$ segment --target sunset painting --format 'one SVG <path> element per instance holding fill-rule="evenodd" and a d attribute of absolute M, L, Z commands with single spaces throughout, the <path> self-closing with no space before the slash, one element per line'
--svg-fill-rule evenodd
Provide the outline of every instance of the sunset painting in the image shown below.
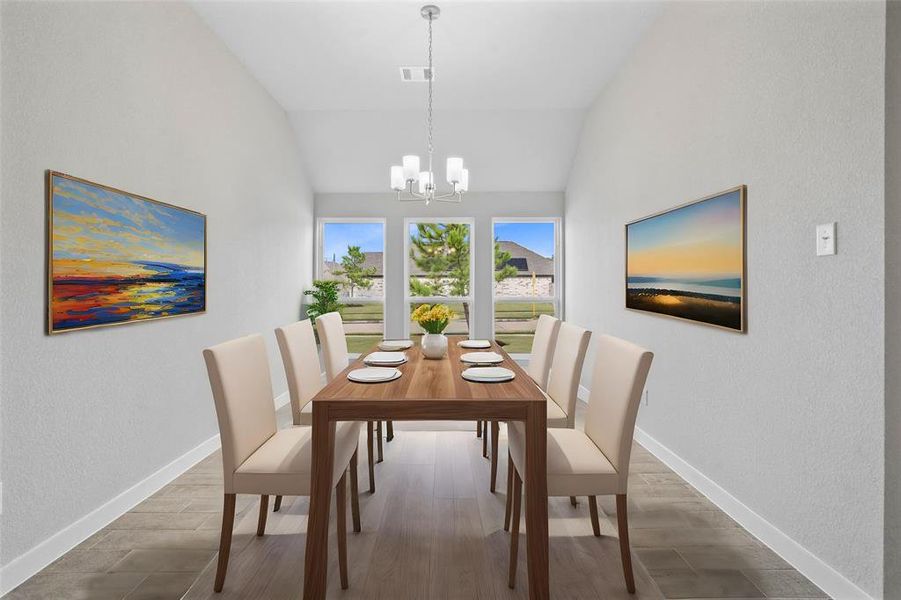
<path fill-rule="evenodd" d="M 704 323 L 738 331 L 745 331 L 744 285 L 745 263 L 744 239 L 745 187 L 741 186 L 692 203 L 626 225 L 626 307 Z"/>
<path fill-rule="evenodd" d="M 205 312 L 205 215 L 51 171 L 48 176 L 49 242 L 49 333 Z"/>

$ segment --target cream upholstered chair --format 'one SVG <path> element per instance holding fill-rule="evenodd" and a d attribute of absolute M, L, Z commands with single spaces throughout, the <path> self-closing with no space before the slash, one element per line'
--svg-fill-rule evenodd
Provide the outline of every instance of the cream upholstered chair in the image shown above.
<path fill-rule="evenodd" d="M 543 391 L 547 388 L 548 376 L 550 371 L 561 322 L 557 318 L 543 314 L 539 316 L 534 334 L 529 360 L 526 371 Z"/>
<path fill-rule="evenodd" d="M 594 536 L 600 536 L 596 495 L 615 495 L 620 546 L 626 587 L 631 594 L 635 592 L 628 533 L 627 510 L 627 489 L 630 457 L 635 423 L 641 397 L 654 353 L 622 339 L 604 335 L 599 338 L 584 432 L 565 428 L 548 428 L 547 433 L 547 483 L 549 496 L 588 496 Z M 509 425 L 509 444 L 514 466 L 513 512 L 509 580 L 509 587 L 514 587 L 516 570 L 522 482 L 520 474 L 525 472 L 525 432 L 522 423 L 516 422 Z"/>
<path fill-rule="evenodd" d="M 316 318 L 316 327 L 321 345 L 327 381 L 331 381 L 341 373 L 349 364 L 349 356 L 343 323 L 340 313 L 336 312 L 330 312 Z M 373 446 L 374 438 L 373 426 L 375 422 L 367 421 L 367 444 L 369 472 L 370 493 L 375 493 L 374 463 L 375 463 Z M 378 463 L 383 461 L 382 430 L 381 420 L 377 425 L 378 455 Z M 389 421 L 389 442 L 392 437 L 393 427 Z"/>
<path fill-rule="evenodd" d="M 573 428 L 575 424 L 576 401 L 585 357 L 592 332 L 569 323 L 557 322 L 554 326 L 554 337 L 556 341 L 548 377 L 542 391 L 546 398 L 547 406 L 547 428 Z M 512 499 L 512 462 L 508 456 L 507 505 L 505 517 L 505 531 L 509 522 Z M 497 452 L 492 453 L 492 474 L 496 473 Z M 572 498 L 573 506 L 577 501 Z M 492 491 L 495 485 L 492 479 Z"/>
<path fill-rule="evenodd" d="M 275 334 L 282 359 L 288 385 L 294 425 L 312 425 L 312 404 L 310 400 L 323 388 L 318 351 L 311 320 L 306 319 L 276 329 Z"/>
<path fill-rule="evenodd" d="M 260 335 L 252 335 L 216 345 L 203 351 L 216 408 L 221 438 L 224 484 L 224 504 L 219 556 L 214 591 L 221 591 L 225 580 L 234 521 L 236 494 L 260 494 L 261 498 L 257 535 L 262 536 L 265 531 L 269 495 L 308 496 L 311 488 L 312 427 L 277 428 L 268 361 L 264 341 Z M 351 466 L 351 488 L 356 489 L 356 456 L 360 427 L 357 422 L 338 423 L 336 430 L 333 483 L 336 487 L 339 561 L 342 587 L 347 588 L 346 539 L 346 470 Z M 354 531 L 360 531 L 358 498 L 353 493 L 351 500 Z"/>
<path fill-rule="evenodd" d="M 311 322 L 306 319 L 276 329 L 275 333 L 286 374 L 289 391 L 293 424 L 297 426 L 312 426 L 312 399 L 323 386 L 318 351 Z M 274 512 L 278 512 L 281 506 L 282 496 L 278 495 L 275 499 Z M 355 482 L 351 494 L 357 494 Z M 356 464 L 354 468 L 356 475 Z"/>
<path fill-rule="evenodd" d="M 539 316 L 533 338 L 529 360 L 526 371 L 542 390 L 546 390 L 548 377 L 561 321 L 553 316 L 543 314 Z M 491 449 L 492 470 L 490 490 L 494 493 L 497 467 L 497 452 L 499 432 L 499 423 L 495 420 L 491 425 Z M 483 438 L 483 456 L 488 457 L 488 422 L 484 421 L 485 436 Z M 482 437 L 483 421 L 478 421 L 477 426 L 477 437 Z"/>

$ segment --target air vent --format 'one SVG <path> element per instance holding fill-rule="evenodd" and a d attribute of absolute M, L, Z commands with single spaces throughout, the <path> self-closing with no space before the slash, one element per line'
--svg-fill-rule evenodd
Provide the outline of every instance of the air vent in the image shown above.
<path fill-rule="evenodd" d="M 430 70 L 428 66 L 410 66 L 406 67 L 400 67 L 400 71 L 403 82 L 427 82 L 431 78 L 433 82 L 435 79 L 435 73 L 434 68 Z"/>

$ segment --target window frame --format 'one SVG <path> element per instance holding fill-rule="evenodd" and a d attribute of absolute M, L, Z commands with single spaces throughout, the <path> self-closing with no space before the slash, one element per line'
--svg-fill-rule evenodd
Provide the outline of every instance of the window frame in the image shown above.
<path fill-rule="evenodd" d="M 387 219 L 378 217 L 317 217 L 314 275 L 315 280 L 321 279 L 324 260 L 324 242 L 326 225 L 334 223 L 339 224 L 357 223 L 364 224 L 380 224 L 382 228 L 382 264 L 383 294 L 380 299 L 350 297 L 343 294 L 338 298 L 343 305 L 349 302 L 364 304 L 382 303 L 382 336 L 384 337 L 387 327 L 387 256 Z"/>
<path fill-rule="evenodd" d="M 554 304 L 555 315 L 559 320 L 564 320 L 563 310 L 565 305 L 563 297 L 564 291 L 563 279 L 564 269 L 563 242 L 562 237 L 562 217 L 491 217 L 491 239 L 493 245 L 495 238 L 495 228 L 498 223 L 554 223 L 554 296 L 513 296 L 501 298 L 501 302 L 549 302 Z M 491 339 L 496 339 L 496 304 L 498 300 L 496 293 L 497 284 L 494 279 L 495 268 L 494 259 L 494 251 L 490 252 L 490 271 L 492 275 L 491 283 Z M 527 359 L 530 354 L 524 353 L 510 354 L 515 359 Z"/>
<path fill-rule="evenodd" d="M 410 316 L 412 303 L 440 303 L 463 302 L 469 304 L 470 322 L 468 335 L 472 336 L 472 329 L 477 309 L 475 302 L 474 289 L 476 284 L 475 275 L 476 252 L 475 231 L 475 217 L 441 217 L 425 216 L 423 217 L 404 217 L 404 277 L 403 281 L 404 289 L 404 303 L 406 310 L 404 321 L 404 338 L 410 338 L 411 332 Z M 429 297 L 411 296 L 409 283 L 410 277 L 410 250 L 411 246 L 410 225 L 419 223 L 454 224 L 465 224 L 469 226 L 470 275 L 468 296 L 445 296 Z"/>

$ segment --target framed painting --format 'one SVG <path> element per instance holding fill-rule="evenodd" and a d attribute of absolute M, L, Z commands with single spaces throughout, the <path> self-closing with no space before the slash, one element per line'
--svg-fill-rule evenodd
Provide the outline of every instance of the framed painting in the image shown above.
<path fill-rule="evenodd" d="M 206 218 L 203 214 L 50 170 L 47 174 L 48 247 L 47 273 L 48 287 L 48 331 L 52 334 L 90 328 L 202 313 L 206 310 Z"/>
<path fill-rule="evenodd" d="M 625 304 L 627 309 L 649 312 L 740 332 L 746 330 L 746 261 L 745 238 L 746 186 L 742 185 L 629 223 L 625 227 L 626 252 L 625 279 Z"/>

